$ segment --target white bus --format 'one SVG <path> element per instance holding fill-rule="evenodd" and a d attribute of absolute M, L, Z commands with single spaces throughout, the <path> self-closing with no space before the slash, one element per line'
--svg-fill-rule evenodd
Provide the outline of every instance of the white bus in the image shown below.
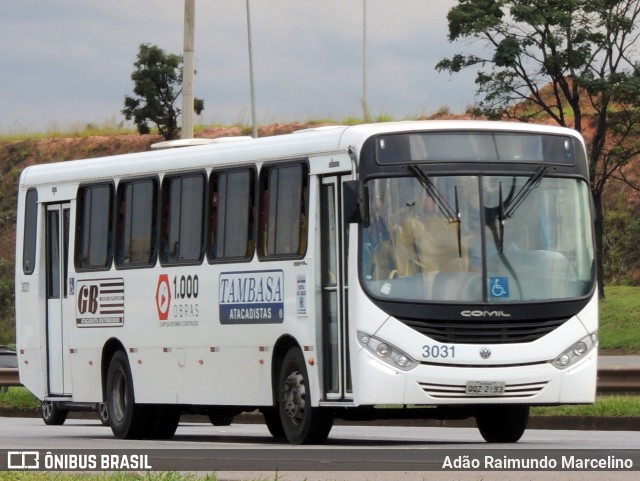
<path fill-rule="evenodd" d="M 107 404 L 110 427 L 117 438 L 169 438 L 174 434 L 182 412 L 208 413 L 213 422 L 228 422 L 240 412 L 260 410 L 271 433 L 292 443 L 324 442 L 335 419 L 412 418 L 459 419 L 473 417 L 487 442 L 516 442 L 526 429 L 530 406 L 592 403 L 595 397 L 598 317 L 591 202 L 584 140 L 573 130 L 528 124 L 456 121 L 420 121 L 316 128 L 287 135 L 27 167 L 21 175 L 18 202 L 16 284 L 17 340 L 21 382 L 42 401 Z"/>

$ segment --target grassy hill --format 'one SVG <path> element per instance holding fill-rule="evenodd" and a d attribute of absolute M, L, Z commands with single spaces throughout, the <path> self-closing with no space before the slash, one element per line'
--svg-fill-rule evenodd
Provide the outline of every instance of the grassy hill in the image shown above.
<path fill-rule="evenodd" d="M 161 140 L 158 136 L 141 136 L 128 134 L 114 135 L 43 138 L 0 139 L 0 316 L 0 344 L 11 344 L 15 342 L 14 307 L 14 265 L 15 249 L 16 205 L 19 178 L 23 169 L 29 165 L 93 157 L 148 150 L 151 143 Z"/>
<path fill-rule="evenodd" d="M 18 183 L 20 174 L 24 168 L 30 165 L 93 157 L 106 156 L 115 154 L 148 150 L 151 143 L 161 140 L 159 136 L 143 136 L 127 134 L 123 135 L 50 138 L 38 138 L 14 140 L 0 140 L 0 170 L 2 177 L 0 184 L 0 260 L 12 260 L 14 256 L 16 201 Z"/>

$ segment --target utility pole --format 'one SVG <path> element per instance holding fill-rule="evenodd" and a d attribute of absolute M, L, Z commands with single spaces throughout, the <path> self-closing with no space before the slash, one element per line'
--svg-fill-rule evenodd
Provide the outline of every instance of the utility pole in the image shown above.
<path fill-rule="evenodd" d="M 184 42 L 183 65 L 182 111 L 182 118 L 181 139 L 193 138 L 194 93 L 194 72 L 195 74 L 194 47 L 195 15 L 195 0 L 185 0 L 184 21 Z"/>
<path fill-rule="evenodd" d="M 364 121 L 369 123 L 370 119 L 370 114 L 367 97 L 367 15 L 366 17 L 367 4 L 366 0 L 363 0 L 363 63 L 362 70 L 363 68 L 362 86 L 363 90 L 361 102 L 362 105 Z"/>
<path fill-rule="evenodd" d="M 248 35 L 248 45 L 249 65 L 250 87 L 251 114 L 252 122 L 252 137 L 256 138 L 258 137 L 256 120 L 255 105 L 254 74 L 253 69 L 252 40 L 250 14 L 250 0 L 246 0 L 247 29 Z"/>

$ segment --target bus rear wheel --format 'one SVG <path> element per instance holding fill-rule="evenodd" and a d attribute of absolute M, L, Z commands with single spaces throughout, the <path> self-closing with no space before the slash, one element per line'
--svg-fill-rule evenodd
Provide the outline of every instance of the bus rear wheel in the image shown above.
<path fill-rule="evenodd" d="M 103 403 L 99 403 L 97 410 L 98 415 L 102 425 L 107 426 L 109 425 L 108 413 L 108 409 L 106 403 L 102 402 Z"/>
<path fill-rule="evenodd" d="M 484 439 L 490 443 L 511 443 L 516 442 L 520 439 L 527 427 L 529 415 L 529 405 L 494 405 L 492 406 L 482 406 L 476 413 L 476 423 L 479 430 Z"/>
<path fill-rule="evenodd" d="M 147 407 L 135 403 L 133 380 L 127 356 L 123 351 L 117 351 L 112 358 L 108 369 L 106 383 L 106 402 L 108 410 L 108 419 L 114 436 L 120 439 L 140 439 L 145 436 L 151 412 Z"/>
<path fill-rule="evenodd" d="M 278 383 L 278 405 L 281 422 L 285 437 L 292 444 L 304 444 L 321 443 L 325 441 L 333 425 L 333 418 L 330 412 L 318 407 L 312 407 L 311 403 L 309 383 L 304 357 L 299 349 L 291 348 L 287 352 L 283 360 Z"/>
<path fill-rule="evenodd" d="M 50 425 L 63 425 L 67 418 L 68 411 L 59 407 L 57 402 L 50 401 L 41 401 L 41 416 L 45 424 Z"/>

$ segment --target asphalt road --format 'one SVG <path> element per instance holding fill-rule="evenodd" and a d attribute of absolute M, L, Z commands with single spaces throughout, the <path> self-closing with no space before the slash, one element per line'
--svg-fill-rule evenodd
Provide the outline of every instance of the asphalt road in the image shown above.
<path fill-rule="evenodd" d="M 599 366 L 619 366 L 640 367 L 640 355 L 599 355 L 598 360 Z"/>
<path fill-rule="evenodd" d="M 0 470 L 7 467 L 10 453 L 40 453 L 42 462 L 47 452 L 56 455 L 61 463 L 80 453 L 94 453 L 97 460 L 102 456 L 115 456 L 116 463 L 122 454 L 142 457 L 155 470 L 193 471 L 199 474 L 215 472 L 219 481 L 257 480 L 308 481 L 441 481 L 454 479 L 464 481 L 523 480 L 546 480 L 593 481 L 605 479 L 625 481 L 640 479 L 640 431 L 626 426 L 624 431 L 528 429 L 519 443 L 510 445 L 490 445 L 484 442 L 476 428 L 338 425 L 334 427 L 327 443 L 321 446 L 300 447 L 277 443 L 262 424 L 234 424 L 228 427 L 215 427 L 205 423 L 182 422 L 172 441 L 130 441 L 116 440 L 108 427 L 104 427 L 95 419 L 69 419 L 64 426 L 45 426 L 39 418 L 22 418 L 0 417 Z M 486 459 L 503 459 L 525 462 L 543 462 L 544 458 L 556 459 L 559 464 L 573 456 L 602 460 L 608 458 L 632 462 L 633 468 L 615 471 L 607 469 L 575 470 L 501 470 L 485 466 Z M 599 361 L 601 365 L 638 367 L 640 356 L 602 356 Z M 478 469 L 442 468 L 446 459 L 476 461 L 480 464 Z"/>
<path fill-rule="evenodd" d="M 114 439 L 109 428 L 101 426 L 97 420 L 72 419 L 62 426 L 45 426 L 38 418 L 0 418 L 0 463 L 9 459 L 9 452 L 38 452 L 42 461 L 48 452 L 64 462 L 70 456 L 95 455 L 98 460 L 103 456 L 122 455 L 147 456 L 141 469 L 216 472 L 219 480 L 261 479 L 272 480 L 278 472 L 278 478 L 286 481 L 313 480 L 331 481 L 342 479 L 400 481 L 452 479 L 468 480 L 515 479 L 573 479 L 583 481 L 594 479 L 637 480 L 640 476 L 640 431 L 570 431 L 529 429 L 519 443 L 490 445 L 484 442 L 475 428 L 439 428 L 387 426 L 335 426 L 327 443 L 321 446 L 292 446 L 276 442 L 262 424 L 236 424 L 226 427 L 216 427 L 202 423 L 182 423 L 171 441 L 127 441 Z M 495 461 L 541 463 L 554 458 L 560 467 L 567 460 L 584 458 L 633 464 L 631 468 L 618 471 L 606 469 L 575 470 L 576 464 L 567 464 L 573 471 L 542 470 L 501 472 Z M 454 462 L 464 460 L 478 463 L 479 469 L 458 470 Z M 486 465 L 486 459 L 493 460 L 493 464 Z"/>

